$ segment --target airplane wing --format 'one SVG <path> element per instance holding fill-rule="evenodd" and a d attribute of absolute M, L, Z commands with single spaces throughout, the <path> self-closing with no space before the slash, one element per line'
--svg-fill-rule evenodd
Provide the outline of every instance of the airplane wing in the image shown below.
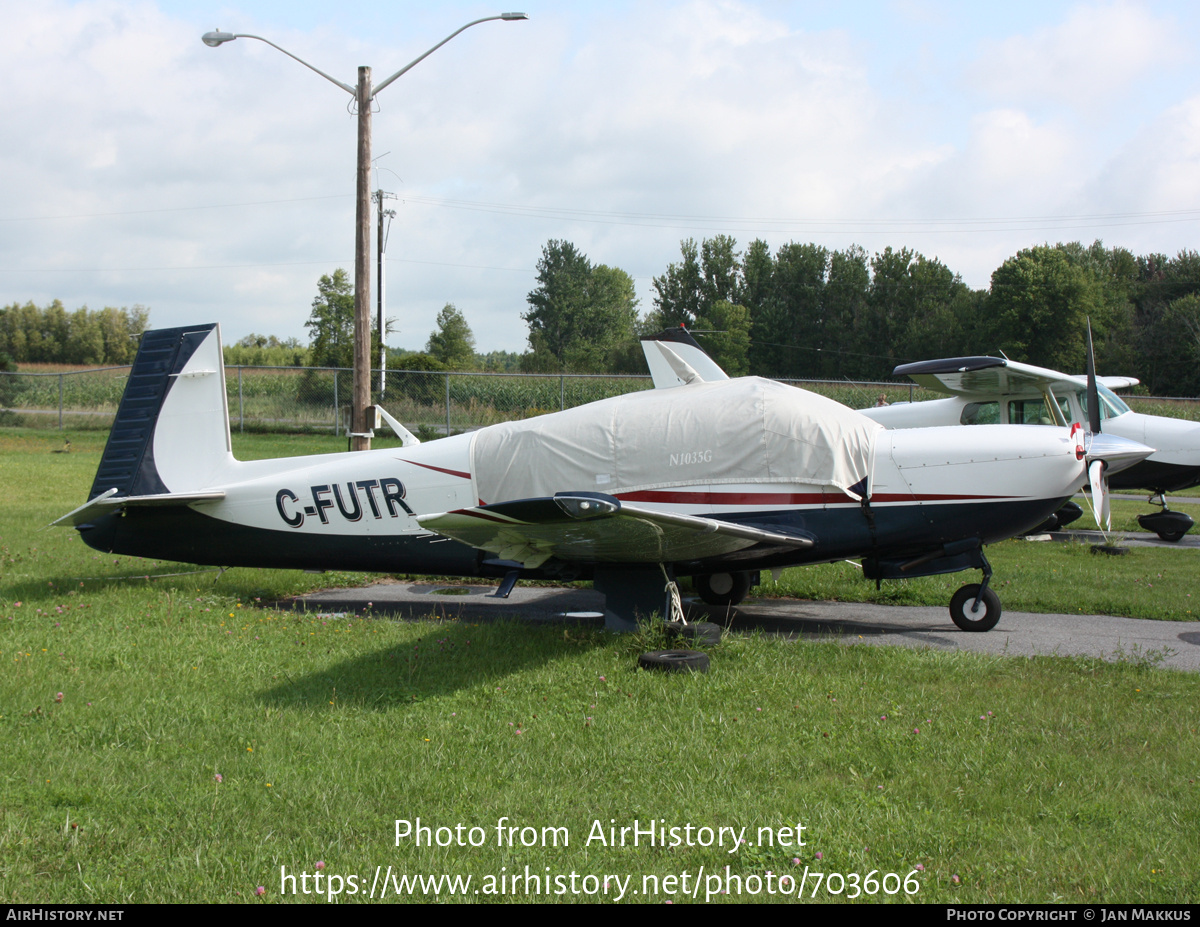
<path fill-rule="evenodd" d="M 1074 388 L 1085 386 L 1087 381 L 1085 376 L 1071 376 L 1041 367 L 988 356 L 972 356 L 918 362 L 897 366 L 892 373 L 896 376 L 908 376 L 920 385 L 942 393 L 974 397 L 979 396 L 992 398 L 1009 395 L 1036 394 L 1056 386 Z M 1135 377 L 1098 377 L 1098 381 L 1110 389 L 1119 389 L 1135 385 L 1139 382 Z"/>
<path fill-rule="evenodd" d="M 808 549 L 815 543 L 810 536 L 781 533 L 774 525 L 769 528 L 654 510 L 628 504 L 605 494 L 580 492 L 466 508 L 444 513 L 417 516 L 422 527 L 534 569 L 553 557 L 570 561 L 622 563 L 659 563 L 716 557 L 761 544 L 790 549 Z"/>
<path fill-rule="evenodd" d="M 695 382 L 712 382 L 729 379 L 728 375 L 713 361 L 685 328 L 681 326 L 667 329 L 655 335 L 642 337 L 640 341 L 656 389 L 669 388 Z"/>

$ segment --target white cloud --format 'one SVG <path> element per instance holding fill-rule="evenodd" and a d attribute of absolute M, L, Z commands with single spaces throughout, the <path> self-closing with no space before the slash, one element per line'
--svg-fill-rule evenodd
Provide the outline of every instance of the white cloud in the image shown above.
<path fill-rule="evenodd" d="M 1130 212 L 1167 211 L 1195 208 L 1200 202 L 1200 96 L 1192 96 L 1167 110 L 1151 122 L 1104 166 L 1093 182 L 1092 195 L 1098 200 L 1107 201 L 1115 211 Z M 1184 230 L 1194 229 L 1196 225 L 1189 223 Z"/>
<path fill-rule="evenodd" d="M 1110 106 L 1129 92 L 1133 83 L 1151 73 L 1180 52 L 1169 17 L 1154 16 L 1153 9 L 1139 4 L 1118 2 L 1105 5 L 1091 4 L 1075 6 L 1060 24 L 986 43 L 972 70 L 980 87 L 996 98 L 1036 105 L 1047 100 L 1092 109 Z"/>

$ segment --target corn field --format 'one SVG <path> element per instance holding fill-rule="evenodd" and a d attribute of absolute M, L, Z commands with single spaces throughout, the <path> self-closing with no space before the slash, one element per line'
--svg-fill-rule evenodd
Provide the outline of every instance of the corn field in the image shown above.
<path fill-rule="evenodd" d="M 562 375 L 387 371 L 385 391 L 379 393 L 378 372 L 374 375 L 372 399 L 424 440 L 470 430 L 499 422 L 527 418 L 653 387 L 648 376 Z M 226 383 L 230 421 L 232 430 L 289 432 L 322 431 L 345 434 L 349 417 L 352 377 L 351 370 L 286 367 L 226 367 Z M 106 429 L 111 425 L 128 377 L 129 366 L 47 373 L 0 373 L 0 425 L 69 429 Z M 822 394 L 857 409 L 872 406 L 882 391 L 892 402 L 936 398 L 936 394 L 908 383 L 805 381 L 785 381 Z M 1131 408 L 1146 413 L 1200 420 L 1200 400 L 1126 396 Z"/>

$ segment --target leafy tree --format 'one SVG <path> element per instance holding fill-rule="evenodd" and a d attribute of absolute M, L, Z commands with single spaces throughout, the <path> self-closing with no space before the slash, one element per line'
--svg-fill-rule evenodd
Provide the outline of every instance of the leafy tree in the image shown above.
<path fill-rule="evenodd" d="M 732 377 L 748 375 L 749 370 L 749 355 L 751 322 L 750 311 L 744 306 L 731 303 L 726 300 L 717 300 L 708 308 L 708 314 L 695 320 L 700 342 L 707 353 Z"/>
<path fill-rule="evenodd" d="M 1134 293 L 1138 283 L 1138 261 L 1128 250 L 1117 247 L 1107 249 L 1100 240 L 1086 247 L 1079 242 L 1059 243 L 1054 247 L 1064 253 L 1072 264 L 1086 271 L 1093 285 L 1094 305 L 1091 321 L 1095 336 L 1097 363 L 1100 368 L 1130 370 L 1139 365 L 1142 359 L 1136 347 Z"/>
<path fill-rule="evenodd" d="M 27 388 L 23 378 L 16 376 L 18 365 L 9 354 L 0 350 L 0 423 L 7 424 L 16 424 L 15 418 L 12 414 L 2 411 L 2 407 L 17 405 L 18 397 Z M 15 421 L 6 421 L 11 417 Z"/>
<path fill-rule="evenodd" d="M 472 332 L 462 313 L 452 303 L 447 303 L 440 312 L 436 321 L 437 329 L 430 334 L 426 347 L 426 352 L 441 363 L 446 370 L 466 370 L 475 366 L 475 340 Z"/>
<path fill-rule="evenodd" d="M 130 310 L 106 307 L 98 313 L 99 324 L 105 347 L 105 363 L 128 364 L 133 362 L 139 342 L 137 337 L 149 326 L 149 312 L 144 306 L 136 305 Z"/>
<path fill-rule="evenodd" d="M 521 370 L 521 355 L 515 352 L 496 350 L 483 355 L 477 355 L 477 362 L 481 370 L 489 372 L 515 372 Z"/>
<path fill-rule="evenodd" d="M 232 345 L 226 345 L 223 350 L 225 365 L 238 366 L 306 366 L 310 351 L 295 338 L 281 339 L 274 335 L 265 335 L 250 333 Z"/>
<path fill-rule="evenodd" d="M 90 312 L 85 306 L 71 314 L 68 339 L 64 351 L 64 360 L 68 363 L 87 365 L 99 365 L 104 363 L 105 357 L 104 335 L 97 315 Z"/>
<path fill-rule="evenodd" d="M 874 359 L 861 356 L 871 351 L 871 342 L 864 343 L 860 337 L 870 286 L 870 272 L 867 252 L 861 246 L 852 245 L 843 251 L 831 252 L 825 290 L 825 326 L 821 369 L 824 377 L 838 378 L 858 376 Z"/>
<path fill-rule="evenodd" d="M 388 389 L 398 391 L 416 403 L 433 406 L 443 401 L 445 385 L 445 378 L 432 375 L 447 370 L 439 360 L 428 353 L 409 352 L 403 354 L 394 361 L 396 365 L 395 372 L 388 375 Z M 389 367 L 394 362 L 389 359 Z"/>
<path fill-rule="evenodd" d="M 309 361 L 309 366 L 349 368 L 353 366 L 354 352 L 354 328 L 355 312 L 353 286 L 345 269 L 339 268 L 331 275 L 322 275 L 318 282 L 318 295 L 313 299 L 310 317 L 304 326 L 309 330 L 311 339 Z"/>
<path fill-rule="evenodd" d="M 534 353 L 562 367 L 565 363 L 567 353 L 578 339 L 580 323 L 587 310 L 587 289 L 591 275 L 591 262 L 571 242 L 552 240 L 547 243 L 538 264 L 537 287 L 526 296 L 531 309 L 521 315 L 529 327 L 529 341 Z"/>
<path fill-rule="evenodd" d="M 1171 335 L 1164 338 L 1159 350 L 1160 358 L 1160 374 L 1172 395 L 1200 395 L 1200 294 L 1195 293 L 1175 299 L 1165 308 L 1160 323 L 1160 330 Z"/>
<path fill-rule="evenodd" d="M 1078 370 L 1084 368 L 1087 317 L 1096 315 L 1097 288 L 1086 269 L 1071 263 L 1064 251 L 1044 245 L 1024 250 L 1006 261 L 991 276 L 991 292 L 985 307 L 995 323 L 995 337 L 1009 357 L 1053 369 Z"/>
<path fill-rule="evenodd" d="M 670 264 L 664 276 L 653 278 L 655 312 L 654 325 L 659 329 L 684 325 L 693 326 L 701 308 L 703 285 L 703 277 L 698 257 L 698 251 L 694 238 L 681 241 L 682 262 Z"/>
<path fill-rule="evenodd" d="M 813 244 L 798 244 L 793 242 L 782 246 L 776 254 L 770 294 L 762 311 L 755 320 L 756 340 L 768 345 L 760 354 L 764 359 L 770 358 L 765 368 L 780 376 L 820 376 L 820 359 L 817 352 L 823 345 L 823 306 L 829 256 L 826 248 Z"/>
<path fill-rule="evenodd" d="M 92 312 L 85 306 L 69 314 L 58 299 L 43 309 L 30 302 L 0 308 L 0 351 L 7 352 L 18 363 L 59 362 L 77 364 L 125 364 L 131 360 L 136 350 L 137 338 L 148 326 L 149 313 L 143 306 L 135 306 L 131 309 L 107 307 L 99 312 Z"/>
<path fill-rule="evenodd" d="M 954 272 L 936 258 L 931 259 L 917 253 L 907 269 L 906 315 L 897 320 L 896 340 L 892 347 L 895 362 L 901 362 L 968 353 L 961 320 L 965 307 L 970 306 L 970 290 Z"/>
<path fill-rule="evenodd" d="M 736 249 L 736 241 L 732 236 L 718 235 L 711 239 L 705 239 L 701 246 L 701 267 L 703 278 L 699 314 L 707 314 L 716 302 L 736 300 L 743 283 L 740 256 Z"/>
<path fill-rule="evenodd" d="M 698 248 L 694 239 L 681 241 L 682 262 L 670 264 L 664 276 L 654 278 L 653 285 L 656 292 L 653 325 L 658 329 L 682 324 L 693 327 L 699 317 L 708 315 L 713 304 L 720 300 L 737 301 L 742 284 L 742 268 L 734 237 L 719 235 L 711 239 L 705 239 Z"/>
<path fill-rule="evenodd" d="M 568 242 L 552 240 L 544 248 L 538 267 L 538 287 L 528 294 L 529 311 L 521 316 L 529 324 L 532 353 L 521 360 L 523 368 L 532 371 L 570 370 L 586 372 L 607 370 L 615 355 L 633 339 L 637 322 L 637 302 L 633 281 L 625 271 L 603 265 L 593 267 L 589 259 Z"/>
<path fill-rule="evenodd" d="M 1167 310 L 1176 301 L 1190 295 L 1200 293 L 1200 253 L 1182 250 L 1176 257 L 1168 259 L 1165 254 L 1150 254 L 1138 258 L 1138 280 L 1131 289 L 1131 301 L 1134 307 L 1134 336 L 1132 340 L 1137 347 L 1130 368 L 1153 393 L 1181 396 L 1186 390 L 1175 381 L 1179 371 L 1174 342 L 1175 336 Z"/>
<path fill-rule="evenodd" d="M 635 340 L 638 322 L 636 289 L 632 277 L 623 269 L 602 264 L 593 267 L 588 292 L 590 308 L 582 334 L 585 343 L 577 345 L 576 352 L 579 357 L 574 369 L 605 370 L 615 351 Z M 592 345 L 601 347 L 599 353 L 591 349 Z"/>

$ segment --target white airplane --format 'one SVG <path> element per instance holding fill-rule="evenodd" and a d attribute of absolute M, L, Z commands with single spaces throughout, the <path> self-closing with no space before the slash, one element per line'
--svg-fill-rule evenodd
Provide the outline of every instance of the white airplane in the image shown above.
<path fill-rule="evenodd" d="M 951 398 L 865 409 L 862 413 L 891 429 L 965 424 L 1062 424 L 1088 421 L 1087 376 L 1074 376 L 1001 358 L 976 356 L 919 362 L 895 367 L 894 375 L 909 377 L 924 387 L 949 394 Z M 1194 525 L 1191 516 L 1167 509 L 1164 494 L 1200 485 L 1200 423 L 1133 412 L 1113 391 L 1138 384 L 1135 378 L 1097 377 L 1100 426 L 1106 434 L 1124 437 L 1157 448 L 1150 457 L 1110 477 L 1111 490 L 1148 490 L 1161 510 L 1138 517 L 1141 526 L 1168 541 L 1177 541 Z"/>
<path fill-rule="evenodd" d="M 901 578 L 981 568 L 984 582 L 960 588 L 950 603 L 951 617 L 963 630 L 988 631 L 1001 615 L 983 545 L 1024 532 L 1054 512 L 1104 460 L 1115 470 L 1152 452 L 1137 443 L 1096 434 L 1088 446 L 1065 428 L 955 427 L 892 431 L 829 399 L 758 377 L 730 379 L 671 333 L 646 351 L 681 385 L 629 394 L 525 421 L 503 423 L 421 445 L 401 428 L 402 448 L 242 462 L 232 456 L 219 329 L 210 324 L 145 333 L 87 503 L 58 521 L 73 523 L 87 544 L 102 551 L 211 565 L 354 570 L 505 577 L 499 594 L 506 595 L 518 578 L 591 579 L 607 599 L 606 624 L 613 629 L 631 629 L 637 616 L 659 611 L 677 576 L 692 576 L 707 601 L 737 604 L 759 570 L 861 557 L 867 579 Z"/>

